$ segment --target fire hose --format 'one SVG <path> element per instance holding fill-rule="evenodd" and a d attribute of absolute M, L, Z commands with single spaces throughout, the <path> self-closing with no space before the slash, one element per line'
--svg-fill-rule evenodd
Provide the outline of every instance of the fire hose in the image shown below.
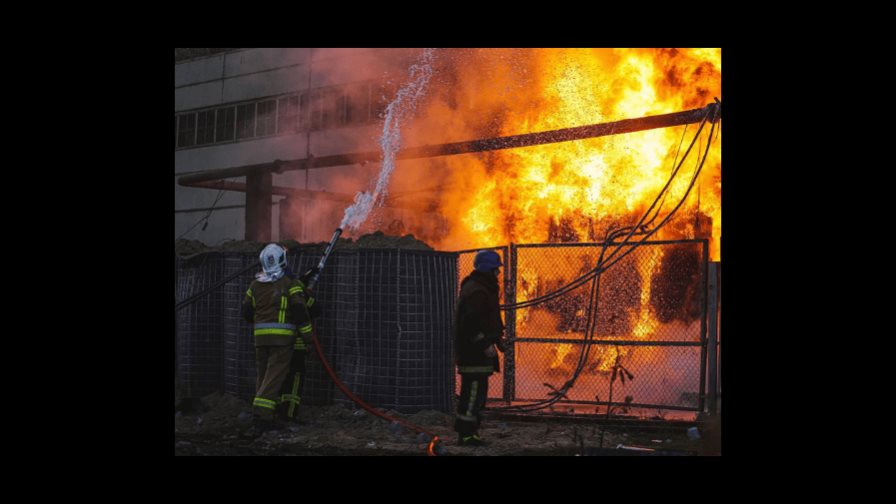
<path fill-rule="evenodd" d="M 430 431 L 405 420 L 388 415 L 374 408 L 352 393 L 336 374 L 325 357 L 315 330 L 312 328 L 312 341 L 315 347 L 317 354 L 327 373 L 336 386 L 351 400 L 360 407 L 372 414 L 389 421 L 395 422 L 416 432 L 423 433 L 429 436 L 430 440 L 427 446 L 427 454 L 431 456 L 439 455 L 444 453 L 444 449 L 440 444 L 440 438 L 434 433 Z"/>
<path fill-rule="evenodd" d="M 445 450 L 441 445 L 440 439 L 435 433 L 402 419 L 390 416 L 377 410 L 352 393 L 336 374 L 325 357 L 318 338 L 312 320 L 312 340 L 320 360 L 329 376 L 337 387 L 350 399 L 359 406 L 374 415 L 404 426 L 414 431 L 428 435 L 430 439 L 427 446 L 427 455 L 434 456 L 444 454 Z M 250 265 L 207 288 L 202 291 L 176 303 L 175 308 L 176 312 L 193 303 L 214 290 L 246 272 L 259 266 L 259 262 L 255 261 Z M 308 275 L 307 289 L 311 289 L 316 285 L 325 264 L 343 230 L 341 228 L 337 228 L 322 257 L 318 264 Z"/>
<path fill-rule="evenodd" d="M 416 432 L 428 435 L 430 439 L 427 446 L 427 455 L 434 456 L 446 453 L 444 449 L 440 444 L 440 439 L 435 433 L 402 419 L 390 416 L 374 408 L 350 391 L 335 372 L 324 354 L 314 326 L 312 321 L 312 341 L 322 365 L 333 382 L 348 398 L 363 409 L 376 416 L 401 425 Z M 312 289 L 316 284 L 331 252 L 343 229 L 337 228 L 320 261 L 315 269 L 310 273 L 307 288 Z"/>
<path fill-rule="evenodd" d="M 306 284 L 307 289 L 312 289 L 316 284 L 329 256 L 334 248 L 336 242 L 343 231 L 342 228 L 337 228 L 334 233 L 323 254 L 317 266 L 310 272 L 308 281 Z"/>

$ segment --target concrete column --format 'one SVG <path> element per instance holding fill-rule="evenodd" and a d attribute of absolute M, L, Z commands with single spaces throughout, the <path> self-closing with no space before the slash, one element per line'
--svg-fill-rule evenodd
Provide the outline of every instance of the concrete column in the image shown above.
<path fill-rule="evenodd" d="M 260 242 L 270 241 L 271 237 L 272 214 L 271 209 L 272 187 L 272 174 L 266 171 L 261 173 L 257 171 L 246 176 L 247 184 L 245 222 L 245 239 Z"/>

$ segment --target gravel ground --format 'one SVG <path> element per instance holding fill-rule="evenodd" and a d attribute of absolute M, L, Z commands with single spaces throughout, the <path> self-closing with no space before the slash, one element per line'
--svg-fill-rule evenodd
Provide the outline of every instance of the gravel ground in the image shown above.
<path fill-rule="evenodd" d="M 175 455 L 185 456 L 192 455 L 381 455 L 421 456 L 426 454 L 428 438 L 396 423 L 386 421 L 352 405 L 301 406 L 298 425 L 285 426 L 257 437 L 248 436 L 246 432 L 252 424 L 249 404 L 229 395 L 214 393 L 193 402 L 192 408 L 185 408 L 185 403 L 176 397 L 175 432 Z M 684 427 L 642 429 L 627 427 L 609 427 L 605 430 L 595 422 L 552 420 L 531 421 L 499 418 L 492 414 L 484 421 L 480 434 L 490 445 L 483 447 L 462 447 L 457 445 L 453 425 L 453 415 L 431 410 L 425 410 L 408 416 L 390 410 L 386 413 L 409 421 L 435 433 L 443 440 L 444 455 L 461 456 L 530 455 L 567 456 L 609 454 L 597 450 L 603 432 L 603 448 L 614 448 L 621 445 L 682 452 L 707 453 L 706 440 L 690 440 Z"/>
<path fill-rule="evenodd" d="M 360 236 L 357 240 L 339 238 L 333 250 L 365 248 L 382 248 L 420 250 L 434 250 L 431 246 L 409 234 L 402 236 L 391 236 L 378 231 L 373 233 Z M 175 253 L 184 258 L 198 253 L 215 252 L 231 252 L 258 253 L 268 243 L 238 240 L 230 240 L 215 246 L 209 246 L 198 240 L 179 239 L 175 243 Z M 285 240 L 280 243 L 291 249 L 300 248 L 309 248 L 323 252 L 328 242 L 308 243 L 300 243 L 293 240 Z"/>

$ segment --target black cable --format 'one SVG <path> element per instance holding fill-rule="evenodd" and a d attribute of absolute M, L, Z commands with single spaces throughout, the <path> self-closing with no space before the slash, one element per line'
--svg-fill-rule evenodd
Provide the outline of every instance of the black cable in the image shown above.
<path fill-rule="evenodd" d="M 176 303 L 175 308 L 176 312 L 189 305 L 195 302 L 202 297 L 233 279 L 252 269 L 260 267 L 260 262 L 257 261 L 252 264 L 233 274 L 218 282 L 204 290 L 185 299 Z"/>
<path fill-rule="evenodd" d="M 184 236 L 201 223 L 202 223 L 205 218 L 204 216 L 203 218 L 201 218 L 183 233 L 177 237 L 176 236 L 175 242 Z"/>
<path fill-rule="evenodd" d="M 626 245 L 630 238 L 642 226 L 646 217 L 653 209 L 657 202 L 669 187 L 696 142 L 710 114 L 717 111 L 717 107 L 710 105 L 707 110 L 694 137 L 678 164 L 672 172 L 669 179 L 654 199 L 651 205 L 634 226 L 630 226 L 622 229 L 630 229 L 629 234 L 606 259 L 611 259 L 622 246 Z M 526 308 L 548 301 L 566 293 L 580 286 L 592 278 L 600 270 L 599 266 L 553 292 L 518 303 L 501 305 L 502 310 Z M 674 209 L 669 215 L 674 214 Z"/>
<path fill-rule="evenodd" d="M 589 298 L 588 311 L 588 322 L 583 337 L 583 343 L 575 369 L 571 377 L 558 389 L 553 391 L 552 396 L 541 400 L 526 404 L 489 408 L 493 410 L 527 412 L 535 411 L 549 407 L 561 400 L 574 385 L 584 366 L 590 353 L 590 342 L 593 338 L 594 333 L 593 329 L 596 325 L 597 309 L 598 304 L 596 301 L 599 290 L 599 282 L 600 274 L 594 278 Z"/>
<path fill-rule="evenodd" d="M 634 227 L 638 228 L 643 225 L 645 218 L 656 204 L 661 194 L 668 190 L 671 184 L 693 147 L 708 119 L 711 112 L 714 118 L 715 107 L 709 106 L 702 120 L 694 139 L 690 144 L 688 148 L 685 152 L 680 163 L 676 166 L 667 182 L 661 190 L 657 197 L 645 213 Z M 621 248 L 621 246 L 615 249 L 607 258 L 609 261 Z M 633 229 L 623 242 L 628 242 L 634 232 Z M 662 223 L 654 229 L 657 230 L 661 227 Z M 667 215 L 670 216 L 674 213 L 674 210 Z M 684 202 L 682 201 L 679 205 Z"/>
<path fill-rule="evenodd" d="M 698 177 L 707 158 L 710 146 L 713 142 L 708 142 L 702 159 L 699 164 L 684 195 L 678 203 L 655 228 L 651 230 L 639 241 L 634 244 L 630 245 L 630 249 L 604 266 L 604 269 L 607 269 L 633 251 L 636 247 L 640 245 L 660 229 L 685 202 Z M 709 134 L 711 138 L 716 123 L 713 122 Z M 609 259 L 622 247 L 619 247 L 607 258 Z"/>
<path fill-rule="evenodd" d="M 536 411 L 554 404 L 573 387 L 581 372 L 587 359 L 593 339 L 593 332 L 596 328 L 596 317 L 595 324 L 589 326 L 592 332 L 586 334 L 583 340 L 583 348 L 580 354 L 579 362 L 571 377 L 553 397 L 523 405 L 494 408 L 500 410 L 527 411 Z M 663 221 L 660 225 L 649 233 L 648 236 L 659 229 L 680 206 L 685 201 L 697 178 L 707 158 L 711 141 L 710 139 L 701 161 L 698 157 L 698 164 L 687 191 L 678 204 Z M 632 251 L 641 244 L 642 240 L 624 254 L 608 265 L 604 266 L 603 271 Z M 607 407 L 609 416 L 612 401 L 610 397 Z M 715 122 L 708 135 L 711 140 Z M 604 260 L 603 256 L 600 257 L 599 264 Z M 593 308 L 595 315 L 597 308 L 596 304 Z M 617 364 L 618 362 L 618 347 L 617 349 Z"/>
<path fill-rule="evenodd" d="M 215 209 L 215 207 L 222 197 L 225 190 L 220 190 L 208 212 L 189 228 L 174 240 L 177 241 L 188 233 L 197 226 L 204 221 L 206 221 L 206 226 L 208 220 Z M 203 231 L 205 228 L 203 226 Z"/>
<path fill-rule="evenodd" d="M 590 343 L 593 339 L 597 321 L 597 313 L 599 294 L 599 282 L 600 276 L 598 272 L 593 279 L 588 305 L 587 322 L 583 337 L 583 343 L 575 369 L 570 379 L 565 382 L 551 397 L 523 405 L 514 405 L 492 408 L 497 410 L 526 412 L 535 411 L 549 407 L 557 402 L 571 390 L 584 367 L 590 354 Z M 606 239 L 597 262 L 598 266 L 602 261 L 608 245 Z M 607 237 L 612 233 L 608 232 Z"/>
<path fill-rule="evenodd" d="M 608 232 L 601 253 L 594 271 L 594 276 L 588 310 L 589 316 L 577 365 L 571 376 L 560 389 L 555 391 L 551 397 L 528 404 L 491 408 L 496 410 L 507 411 L 534 411 L 546 408 L 558 402 L 574 385 L 587 362 L 597 323 L 597 312 L 599 296 L 599 278 L 601 273 L 630 253 L 664 225 L 686 200 L 705 163 L 713 137 L 713 131 L 716 125 L 715 121 L 718 110 L 714 108 L 711 128 L 709 132 L 707 145 L 701 161 L 698 148 L 698 159 L 692 179 L 685 193 L 678 203 L 667 215 L 660 224 L 648 232 L 641 231 L 636 234 L 645 234 L 643 239 L 632 245 L 630 249 L 605 266 L 604 261 L 611 258 L 623 245 L 618 246 L 609 257 L 604 257 L 607 248 L 614 238 L 622 234 L 626 228 Z M 633 235 L 638 227 L 644 227 L 640 223 L 632 228 L 623 244 Z M 695 137 L 695 141 L 698 138 L 706 119 L 705 117 Z M 690 149 L 690 147 L 682 159 L 682 165 Z M 608 405 L 608 416 L 611 405 L 611 399 Z M 665 192 L 669 182 L 660 193 Z M 673 177 L 681 165 L 673 172 Z"/>
<path fill-rule="evenodd" d="M 717 111 L 717 106 L 710 105 L 700 124 L 698 131 L 678 164 L 673 171 L 668 180 L 648 209 L 635 225 L 622 229 L 630 229 L 628 236 L 618 245 L 606 260 L 612 259 L 621 248 L 626 245 L 639 228 L 643 227 L 645 218 L 653 209 L 659 200 L 671 184 L 693 147 L 710 115 L 713 114 L 713 122 Z M 518 303 L 507 304 L 499 306 L 503 310 L 527 308 L 548 301 L 566 293 L 582 285 L 591 279 L 602 269 L 599 265 L 592 270 L 553 292 L 545 295 Z M 648 237 L 657 231 L 682 204 L 683 199 L 654 230 L 647 235 Z M 616 260 L 609 264 L 615 264 Z"/>
<path fill-rule="evenodd" d="M 652 218 L 645 223 L 645 226 L 650 226 L 659 214 L 667 196 L 668 196 L 669 192 L 665 192 L 663 196 L 657 209 Z M 676 153 L 673 159 L 673 169 L 677 162 L 677 158 L 687 131 L 688 124 L 685 124 L 680 142 L 677 148 Z"/>
<path fill-rule="evenodd" d="M 597 321 L 596 316 L 598 305 L 598 300 L 594 300 L 595 305 L 593 308 L 595 315 L 594 322 L 585 328 L 587 332 L 590 328 L 591 332 L 583 343 L 584 351 L 580 353 L 580 362 L 567 384 L 570 390 L 574 385 L 585 365 L 589 356 Z M 708 153 L 708 147 L 707 150 L 703 157 L 703 163 L 698 159 L 698 165 L 695 169 L 695 173 L 692 179 L 691 188 L 696 179 Z M 608 398 L 607 415 L 610 411 L 612 402 L 612 395 Z M 680 204 L 687 200 L 688 192 L 682 198 L 679 204 L 671 213 L 675 212 Z M 616 363 L 618 366 L 619 358 L 619 350 L 617 344 L 617 350 Z M 602 255 L 597 264 L 602 264 L 605 258 Z M 603 266 L 605 271 L 612 264 Z M 709 138 L 712 139 L 712 128 L 710 131 Z M 599 280 L 600 274 L 596 275 L 596 282 Z M 661 225 L 654 229 L 659 230 Z M 612 389 L 612 382 L 611 384 L 611 391 Z M 617 261 L 622 258 L 620 257 Z"/>

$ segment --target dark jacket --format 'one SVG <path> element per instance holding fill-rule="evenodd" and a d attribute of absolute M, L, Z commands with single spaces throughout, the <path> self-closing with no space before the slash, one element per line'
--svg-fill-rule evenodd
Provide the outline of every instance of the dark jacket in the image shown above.
<path fill-rule="evenodd" d="M 459 374 L 489 374 L 500 370 L 498 356 L 489 357 L 484 354 L 486 348 L 498 342 L 502 335 L 504 327 L 500 312 L 498 279 L 493 274 L 474 271 L 462 281 L 456 309 L 455 326 L 455 352 Z"/>
<path fill-rule="evenodd" d="M 309 338 L 311 333 L 311 318 L 306 307 L 305 291 L 304 284 L 298 279 L 285 275 L 274 282 L 266 283 L 253 280 L 248 289 L 242 305 L 242 313 L 246 320 L 254 324 L 253 331 L 256 346 L 280 346 L 293 345 L 298 349 L 305 348 L 301 340 L 296 341 L 296 336 L 300 336 L 303 340 Z"/>

